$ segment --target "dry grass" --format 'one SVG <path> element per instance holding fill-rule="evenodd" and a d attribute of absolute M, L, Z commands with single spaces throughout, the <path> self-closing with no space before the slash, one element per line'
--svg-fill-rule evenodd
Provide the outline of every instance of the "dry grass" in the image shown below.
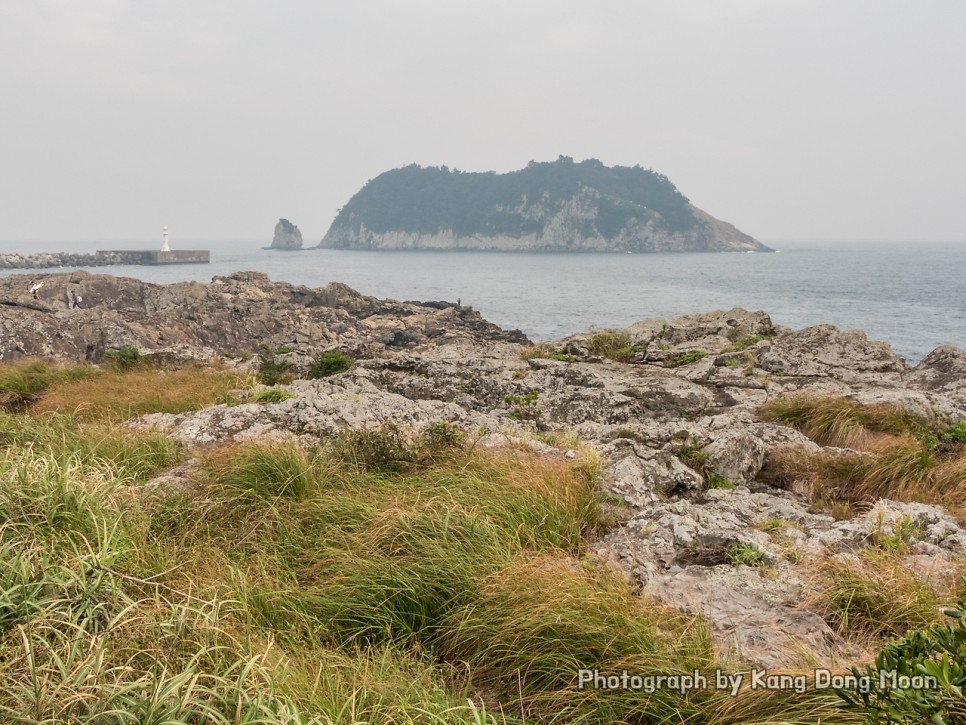
<path fill-rule="evenodd" d="M 901 501 L 915 501 L 946 506 L 953 514 L 962 517 L 966 510 L 966 455 L 942 456 L 926 449 L 917 441 L 906 438 L 871 446 L 872 450 L 861 453 L 836 455 L 827 453 L 814 454 L 797 448 L 787 449 L 770 456 L 761 478 L 804 494 L 811 503 L 827 508 L 835 504 L 870 504 L 883 498 Z"/>
<path fill-rule="evenodd" d="M 616 361 L 628 363 L 633 361 L 637 352 L 643 351 L 643 347 L 636 347 L 631 344 L 631 339 L 626 333 L 613 330 L 607 330 L 593 335 L 590 341 L 590 349 L 593 354 L 608 358 Z"/>
<path fill-rule="evenodd" d="M 940 607 L 956 601 L 958 576 L 953 576 L 934 586 L 918 576 L 902 563 L 899 553 L 870 549 L 855 561 L 826 560 L 820 568 L 815 591 L 804 604 L 807 608 L 820 614 L 844 637 L 852 641 L 866 641 L 877 647 L 883 638 L 901 636 L 912 630 L 927 628 L 943 620 Z"/>
<path fill-rule="evenodd" d="M 0 409 L 14 412 L 24 409 L 34 402 L 40 395 L 52 385 L 84 380 L 95 376 L 98 372 L 95 368 L 85 365 L 68 365 L 52 364 L 39 359 L 27 359 L 0 366 Z"/>
<path fill-rule="evenodd" d="M 173 370 L 142 366 L 125 371 L 105 370 L 91 377 L 55 382 L 45 389 L 31 407 L 31 411 L 38 414 L 57 412 L 73 413 L 80 421 L 118 421 L 153 412 L 179 413 L 221 403 L 230 402 L 232 390 L 251 387 L 253 382 L 238 372 L 208 368 L 192 367 Z"/>
<path fill-rule="evenodd" d="M 840 454 L 826 453 L 813 454 L 799 449 L 790 449 L 770 455 L 762 478 L 805 494 L 814 503 L 830 509 L 833 505 L 867 504 L 883 498 L 945 505 L 959 517 L 966 513 L 966 453 L 958 446 L 936 446 L 944 426 L 941 422 L 927 421 L 892 406 L 861 406 L 842 398 L 813 398 L 797 397 L 769 402 L 758 411 L 762 418 L 795 427 L 820 445 L 849 448 L 857 452 Z"/>
<path fill-rule="evenodd" d="M 758 413 L 763 420 L 785 424 L 797 429 L 820 445 L 851 448 L 858 450 L 866 450 L 881 443 L 884 439 L 924 431 L 927 427 L 924 421 L 894 406 L 886 405 L 858 405 L 845 398 L 822 398 L 801 396 L 773 400 L 759 408 Z"/>

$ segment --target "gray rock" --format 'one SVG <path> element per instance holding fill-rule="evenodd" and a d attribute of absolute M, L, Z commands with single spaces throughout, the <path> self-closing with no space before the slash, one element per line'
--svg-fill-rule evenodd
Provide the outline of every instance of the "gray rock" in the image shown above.
<path fill-rule="evenodd" d="M 271 245 L 271 249 L 284 250 L 301 250 L 303 241 L 301 233 L 297 226 L 293 224 L 287 219 L 281 218 L 278 222 L 275 227 L 273 240 Z"/>

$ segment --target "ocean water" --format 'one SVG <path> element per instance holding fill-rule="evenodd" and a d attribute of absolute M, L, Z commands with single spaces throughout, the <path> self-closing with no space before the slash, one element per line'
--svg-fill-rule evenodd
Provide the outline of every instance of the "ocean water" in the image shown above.
<path fill-rule="evenodd" d="M 824 323 L 865 330 L 870 338 L 890 341 L 895 352 L 913 364 L 941 343 L 966 347 L 966 243 L 782 243 L 777 254 L 524 254 L 467 252 L 377 252 L 309 249 L 296 252 L 271 252 L 254 243 L 212 247 L 212 264 L 162 267 L 125 266 L 98 268 L 90 271 L 137 277 L 153 282 L 200 281 L 242 270 L 264 271 L 273 279 L 316 287 L 339 280 L 367 295 L 404 300 L 448 300 L 474 306 L 486 319 L 507 328 L 519 328 L 534 340 L 554 339 L 591 328 L 624 327 L 638 320 L 737 307 L 768 312 L 775 323 L 795 328 Z M 48 245 L 34 251 L 80 250 L 72 245 Z M 4 243 L 0 251 L 32 251 Z M 111 246 L 87 243 L 85 251 Z"/>

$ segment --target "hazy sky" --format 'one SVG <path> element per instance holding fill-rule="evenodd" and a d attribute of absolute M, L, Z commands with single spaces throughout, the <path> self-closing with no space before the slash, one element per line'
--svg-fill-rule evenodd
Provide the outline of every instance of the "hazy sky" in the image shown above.
<path fill-rule="evenodd" d="M 372 176 L 407 163 L 503 172 L 563 155 L 652 168 L 667 175 L 693 203 L 766 242 L 795 239 L 964 239 L 966 187 L 966 3 L 962 0 L 477 0 L 290 0 L 0 0 L 0 235 L 4 250 L 43 240 L 139 241 L 158 238 L 161 225 L 171 226 L 173 241 L 258 240 L 267 243 L 280 215 L 299 225 L 308 246 L 322 237 L 338 208 Z"/>

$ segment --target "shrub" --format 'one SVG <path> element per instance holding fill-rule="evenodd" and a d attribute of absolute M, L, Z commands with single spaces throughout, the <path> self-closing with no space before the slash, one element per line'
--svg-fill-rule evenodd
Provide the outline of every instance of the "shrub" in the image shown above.
<path fill-rule="evenodd" d="M 351 464 L 359 471 L 401 472 L 409 467 L 417 459 L 418 449 L 399 426 L 388 422 L 380 428 L 368 430 L 354 430 L 346 432 L 334 442 L 333 447 L 335 454 L 342 462 Z"/>
<path fill-rule="evenodd" d="M 138 348 L 134 347 L 123 347 L 116 349 L 105 351 L 104 359 L 109 365 L 117 370 L 125 371 L 130 370 L 143 362 L 143 359 Z"/>
<path fill-rule="evenodd" d="M 338 374 L 346 371 L 350 369 L 355 362 L 352 358 L 338 351 L 327 351 L 312 362 L 309 368 L 308 377 L 312 379 L 318 379 Z"/>
<path fill-rule="evenodd" d="M 423 447 L 432 451 L 449 448 L 457 448 L 462 446 L 466 434 L 458 427 L 445 421 L 434 421 L 424 428 L 420 437 L 420 442 Z"/>
<path fill-rule="evenodd" d="M 505 396 L 504 401 L 507 405 L 513 406 L 510 417 L 518 420 L 534 420 L 542 415 L 542 411 L 537 405 L 539 395 L 539 391 L 532 391 L 528 393 L 520 395 L 509 395 Z"/>
<path fill-rule="evenodd" d="M 911 632 L 902 638 L 887 644 L 876 657 L 874 664 L 850 668 L 854 678 L 867 678 L 871 686 L 866 691 L 862 688 L 836 690 L 848 709 L 865 714 L 869 723 L 961 723 L 966 722 L 966 700 L 962 697 L 966 687 L 966 626 L 963 619 L 966 602 L 960 600 L 957 608 L 943 610 L 949 621 Z M 893 676 L 897 678 L 917 678 L 927 686 L 894 684 L 890 681 Z M 927 684 L 922 680 L 923 676 L 932 678 Z M 881 673 L 888 673 L 884 682 Z"/>
<path fill-rule="evenodd" d="M 260 347 L 261 351 L 259 355 L 260 361 L 258 374 L 260 382 L 269 387 L 282 384 L 288 384 L 292 382 L 293 377 L 290 371 L 293 366 L 292 361 L 276 359 L 278 352 L 263 343 Z"/>

